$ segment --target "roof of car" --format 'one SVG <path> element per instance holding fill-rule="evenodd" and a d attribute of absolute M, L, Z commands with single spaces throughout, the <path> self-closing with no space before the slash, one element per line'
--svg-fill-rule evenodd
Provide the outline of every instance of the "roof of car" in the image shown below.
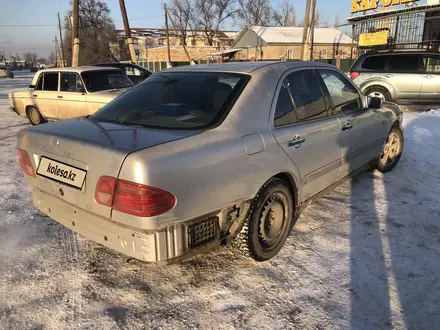
<path fill-rule="evenodd" d="M 50 68 L 42 70 L 40 71 L 43 72 L 57 72 L 61 71 L 70 72 L 74 72 L 79 73 L 89 71 L 109 70 L 118 70 L 120 69 L 110 67 L 106 67 L 86 66 L 82 66 L 78 67 L 64 67 Z"/>
<path fill-rule="evenodd" d="M 374 51 L 368 52 L 364 54 L 361 55 L 365 57 L 367 56 L 384 55 L 417 55 L 421 54 L 428 55 L 440 55 L 440 52 L 431 51 L 423 50 L 419 49 L 421 50 L 394 50 Z"/>
<path fill-rule="evenodd" d="M 254 62 L 236 62 L 217 64 L 195 65 L 191 65 L 175 67 L 164 71 L 167 72 L 197 71 L 214 72 L 227 72 L 246 73 L 250 73 L 264 67 L 273 66 L 284 66 L 288 68 L 293 68 L 310 66 L 333 67 L 327 64 L 318 62 L 284 61 L 258 61 Z"/>

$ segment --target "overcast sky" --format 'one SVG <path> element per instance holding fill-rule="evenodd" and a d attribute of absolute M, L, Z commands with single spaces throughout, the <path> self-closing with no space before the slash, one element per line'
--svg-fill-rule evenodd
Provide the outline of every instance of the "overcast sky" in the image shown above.
<path fill-rule="evenodd" d="M 4 51 L 6 55 L 17 53 L 21 54 L 26 51 L 35 52 L 40 56 L 47 57 L 54 46 L 53 40 L 56 34 L 58 38 L 57 21 L 57 11 L 63 17 L 71 6 L 69 0 L 1 0 L 0 17 L 0 50 Z M 163 7 L 163 0 L 125 0 L 131 27 L 160 27 L 164 26 Z M 318 9 L 321 13 L 323 21 L 327 21 L 330 25 L 334 23 L 334 17 L 338 11 L 341 20 L 350 16 L 351 0 L 318 0 Z M 118 0 L 106 0 L 117 28 L 123 28 Z M 296 7 L 298 19 L 302 19 L 305 9 L 305 0 L 292 0 Z M 240 30 L 239 26 L 228 24 L 222 28 Z M 272 0 L 276 4 L 282 0 Z M 423 0 L 419 3 L 427 3 Z"/>

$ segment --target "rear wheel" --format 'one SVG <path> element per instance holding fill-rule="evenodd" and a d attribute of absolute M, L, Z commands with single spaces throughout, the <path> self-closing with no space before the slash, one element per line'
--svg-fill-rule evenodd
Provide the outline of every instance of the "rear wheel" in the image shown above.
<path fill-rule="evenodd" d="M 389 92 L 384 88 L 380 86 L 374 86 L 367 88 L 367 90 L 365 91 L 365 95 L 369 97 L 375 97 L 380 98 L 384 101 L 390 101 L 391 99 Z"/>
<path fill-rule="evenodd" d="M 26 113 L 27 113 L 27 117 L 29 121 L 32 125 L 38 125 L 44 123 L 45 121 L 44 117 L 42 117 L 42 116 L 37 108 L 33 106 L 29 106 L 31 107 L 28 107 Z"/>
<path fill-rule="evenodd" d="M 294 201 L 291 192 L 287 183 L 279 178 L 272 178 L 263 186 L 253 202 L 250 214 L 244 225 L 242 230 L 233 245 L 238 248 L 241 252 L 257 261 L 265 261 L 275 256 L 280 250 L 284 244 L 293 226 L 294 218 Z"/>
<path fill-rule="evenodd" d="M 401 129 L 397 127 L 393 127 L 390 132 L 387 138 L 386 144 L 384 145 L 384 149 L 378 160 L 377 165 L 377 169 L 382 172 L 387 172 L 392 170 L 396 166 L 400 159 L 403 150 L 404 142 L 404 138 Z"/>

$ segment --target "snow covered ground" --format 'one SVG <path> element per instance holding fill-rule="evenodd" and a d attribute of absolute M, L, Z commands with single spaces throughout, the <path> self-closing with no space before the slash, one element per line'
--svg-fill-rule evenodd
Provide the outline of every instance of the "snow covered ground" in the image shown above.
<path fill-rule="evenodd" d="M 280 254 L 269 262 L 257 263 L 238 256 L 225 249 L 202 255 L 177 265 L 159 266 L 132 260 L 74 234 L 48 218 L 40 217 L 31 202 L 30 190 L 25 184 L 17 164 L 15 152 L 16 133 L 29 125 L 27 121 L 8 110 L 9 102 L 1 97 L 11 89 L 27 86 L 30 75 L 0 82 L 0 329 L 143 329 L 147 328 L 168 329 L 190 328 L 223 329 L 245 328 L 250 329 L 439 329 L 440 322 L 440 111 L 419 114 L 405 113 L 405 150 L 399 165 L 391 173 L 366 172 L 347 182 L 306 209 Z"/>

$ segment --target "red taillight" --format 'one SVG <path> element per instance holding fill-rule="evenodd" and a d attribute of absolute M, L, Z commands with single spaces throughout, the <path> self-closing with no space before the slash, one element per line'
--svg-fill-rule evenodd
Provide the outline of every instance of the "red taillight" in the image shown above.
<path fill-rule="evenodd" d="M 357 78 L 360 74 L 359 72 L 348 72 L 348 76 L 353 80 Z"/>
<path fill-rule="evenodd" d="M 35 177 L 35 171 L 33 167 L 32 163 L 29 156 L 27 152 L 21 149 L 18 149 L 18 159 L 21 169 L 24 174 L 29 175 L 33 177 Z"/>
<path fill-rule="evenodd" d="M 117 211 L 142 217 L 147 217 L 154 216 L 165 213 L 172 209 L 175 205 L 176 199 L 174 195 L 161 189 L 123 180 L 118 180 L 111 177 L 101 177 L 97 184 L 95 192 L 95 199 L 97 203 L 111 207 Z"/>
<path fill-rule="evenodd" d="M 98 181 L 95 191 L 95 201 L 100 204 L 107 206 L 112 207 L 114 195 L 116 184 L 117 179 L 113 177 L 106 176 L 102 176 Z"/>

